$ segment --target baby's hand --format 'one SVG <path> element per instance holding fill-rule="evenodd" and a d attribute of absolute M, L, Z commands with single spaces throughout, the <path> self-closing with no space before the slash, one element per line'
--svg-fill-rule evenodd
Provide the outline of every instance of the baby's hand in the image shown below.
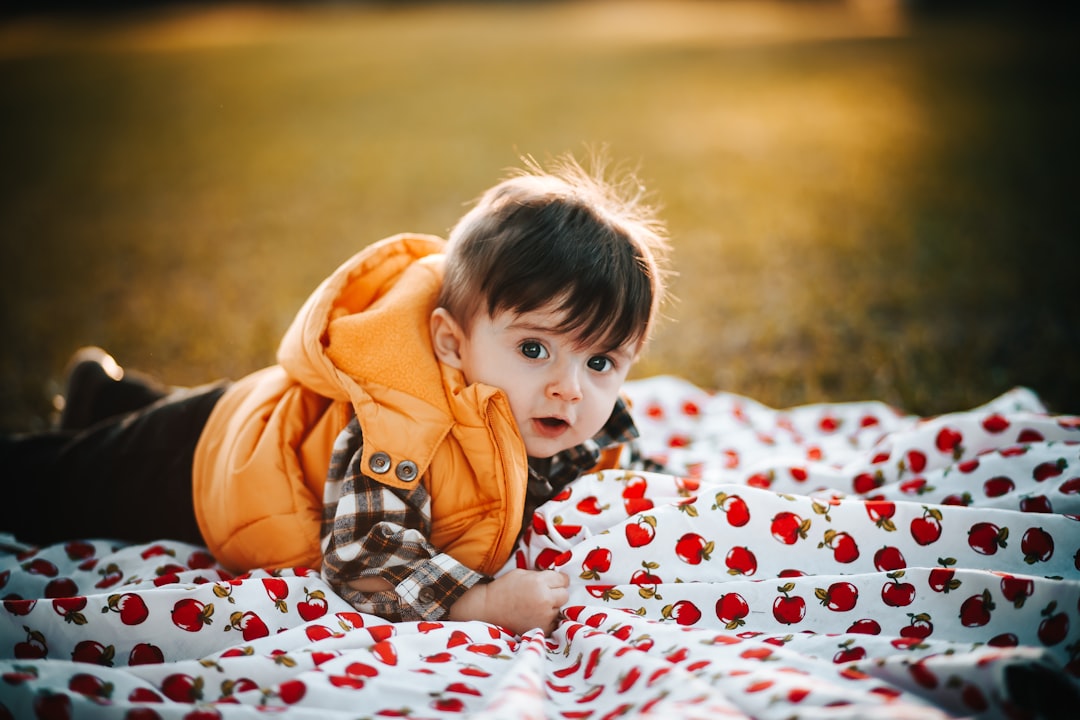
<path fill-rule="evenodd" d="M 569 577 L 563 573 L 549 570 L 541 571 L 515 569 L 489 583 L 473 586 L 451 607 L 449 616 L 451 620 L 480 620 L 500 625 L 519 635 L 539 626 L 547 635 L 553 631 L 557 623 L 560 609 L 568 600 Z"/>

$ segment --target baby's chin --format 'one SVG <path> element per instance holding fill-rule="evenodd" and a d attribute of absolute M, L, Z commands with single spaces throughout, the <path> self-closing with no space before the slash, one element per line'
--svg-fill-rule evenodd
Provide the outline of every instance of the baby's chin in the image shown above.
<path fill-rule="evenodd" d="M 588 438 L 575 438 L 571 439 L 563 437 L 556 441 L 548 439 L 526 438 L 526 452 L 529 457 L 534 459 L 545 460 L 549 459 L 563 452 L 576 447 L 583 443 Z"/>

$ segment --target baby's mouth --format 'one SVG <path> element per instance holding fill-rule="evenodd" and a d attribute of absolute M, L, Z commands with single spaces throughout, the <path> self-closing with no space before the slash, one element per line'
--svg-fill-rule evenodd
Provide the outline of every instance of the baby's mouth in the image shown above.
<path fill-rule="evenodd" d="M 539 434 L 549 437 L 556 437 L 564 432 L 569 426 L 568 422 L 560 418 L 554 417 L 544 417 L 540 418 L 535 418 L 533 422 L 536 429 Z"/>

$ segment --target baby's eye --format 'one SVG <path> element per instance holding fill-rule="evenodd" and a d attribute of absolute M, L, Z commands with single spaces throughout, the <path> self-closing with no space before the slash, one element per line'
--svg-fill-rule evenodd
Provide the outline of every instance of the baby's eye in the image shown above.
<path fill-rule="evenodd" d="M 608 371 L 614 368 L 614 364 L 611 359 L 605 356 L 592 356 L 587 362 L 587 366 L 592 370 L 598 372 L 603 372 Z"/>
<path fill-rule="evenodd" d="M 547 349 L 540 343 L 535 341 L 526 341 L 520 345 L 520 352 L 526 357 L 532 359 L 544 359 L 548 357 Z"/>

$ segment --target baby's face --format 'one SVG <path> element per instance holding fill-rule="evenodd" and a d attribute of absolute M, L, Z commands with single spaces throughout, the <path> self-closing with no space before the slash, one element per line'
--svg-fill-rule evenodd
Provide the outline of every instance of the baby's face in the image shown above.
<path fill-rule="evenodd" d="M 609 417 L 627 374 L 636 356 L 637 342 L 631 342 L 614 350 L 577 345 L 568 335 L 551 330 L 560 325 L 563 314 L 551 308 L 521 314 L 505 311 L 493 317 L 479 312 L 461 348 L 461 368 L 468 383 L 482 383 L 499 388 L 506 394 L 529 456 L 543 459 L 580 444 L 597 433 Z"/>

